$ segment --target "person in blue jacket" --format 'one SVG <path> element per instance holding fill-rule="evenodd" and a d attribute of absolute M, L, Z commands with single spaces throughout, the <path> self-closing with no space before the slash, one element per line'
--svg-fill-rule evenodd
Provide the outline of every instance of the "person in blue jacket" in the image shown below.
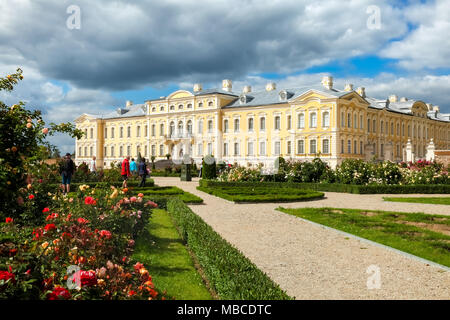
<path fill-rule="evenodd" d="M 135 176 L 137 173 L 137 165 L 134 158 L 132 158 L 130 164 L 130 170 L 132 175 Z"/>
<path fill-rule="evenodd" d="M 145 187 L 145 183 L 148 172 L 147 166 L 145 160 L 145 158 L 141 158 L 141 161 L 138 166 L 138 173 L 141 178 L 141 183 L 140 181 L 139 187 Z"/>

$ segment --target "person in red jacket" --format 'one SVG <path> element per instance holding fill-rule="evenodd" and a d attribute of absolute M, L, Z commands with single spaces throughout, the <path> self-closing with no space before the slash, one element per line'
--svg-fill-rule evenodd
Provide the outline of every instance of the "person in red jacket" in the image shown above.
<path fill-rule="evenodd" d="M 123 183 L 122 187 L 125 188 L 127 188 L 127 180 L 130 175 L 131 177 L 129 158 L 130 160 L 130 156 L 128 156 L 123 160 L 121 168 L 121 174 L 123 179 Z"/>

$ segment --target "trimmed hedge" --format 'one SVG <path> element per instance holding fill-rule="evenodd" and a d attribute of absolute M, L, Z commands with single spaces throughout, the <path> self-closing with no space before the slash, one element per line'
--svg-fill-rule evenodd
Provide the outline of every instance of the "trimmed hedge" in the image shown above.
<path fill-rule="evenodd" d="M 360 194 L 412 194 L 416 193 L 431 194 L 450 194 L 450 185 L 428 184 L 430 185 L 352 185 L 333 183 L 299 183 L 277 182 L 224 182 L 213 180 L 209 180 L 201 179 L 199 183 L 200 187 L 209 187 L 213 188 L 228 187 L 260 187 L 283 188 L 301 188 L 319 191 L 336 192 Z"/>
<path fill-rule="evenodd" d="M 87 185 L 91 187 L 95 187 L 98 184 L 103 184 L 111 186 L 120 187 L 122 186 L 123 181 L 112 182 L 74 182 L 70 184 L 71 190 L 75 190 L 75 188 L 77 188 L 82 185 Z M 128 187 L 138 187 L 140 181 L 136 181 L 128 180 L 127 183 Z M 146 182 L 146 187 L 152 187 L 156 184 L 155 183 L 153 179 L 147 179 Z M 53 184 L 52 186 L 56 187 L 57 188 L 61 185 L 59 184 Z"/>
<path fill-rule="evenodd" d="M 146 196 L 163 196 L 167 197 L 171 196 L 175 196 L 181 199 L 183 202 L 191 204 L 198 204 L 203 203 L 203 199 L 195 195 L 185 191 L 177 187 L 171 186 L 163 187 L 141 188 L 136 188 L 132 190 L 137 193 L 142 193 Z"/>
<path fill-rule="evenodd" d="M 177 226 L 181 236 L 195 255 L 213 289 L 217 292 L 221 299 L 228 300 L 292 300 L 287 294 L 265 274 L 260 270 L 238 250 L 225 240 L 179 199 L 173 198 L 168 200 L 167 205 L 167 210 L 174 220 Z"/>
<path fill-rule="evenodd" d="M 295 188 L 283 188 L 282 190 L 278 189 L 282 192 L 276 192 L 277 189 L 264 187 L 253 188 L 251 187 L 243 187 L 211 188 L 198 186 L 197 189 L 199 190 L 227 200 L 239 203 L 242 202 L 281 202 L 302 201 L 306 201 L 320 199 L 324 197 L 324 193 L 320 192 Z"/>

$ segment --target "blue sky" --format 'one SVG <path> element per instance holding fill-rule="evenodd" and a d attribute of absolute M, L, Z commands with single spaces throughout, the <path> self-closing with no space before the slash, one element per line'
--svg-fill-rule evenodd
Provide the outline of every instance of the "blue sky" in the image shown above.
<path fill-rule="evenodd" d="M 319 83 L 324 74 L 332 75 L 338 88 L 350 82 L 356 87 L 364 86 L 368 95 L 382 99 L 392 94 L 439 105 L 443 112 L 450 112 L 450 98 L 447 93 L 450 88 L 450 5 L 449 0 L 422 1 L 354 0 L 343 1 L 339 0 L 186 0 L 142 1 L 34 0 L 10 0 L 0 2 L 0 74 L 8 74 L 20 66 L 24 71 L 25 79 L 12 94 L 0 92 L 0 99 L 9 105 L 23 99 L 30 108 L 40 108 L 47 122 L 73 121 L 81 113 L 105 113 L 124 105 L 127 99 L 137 103 L 167 95 L 180 88 L 191 90 L 194 83 L 202 83 L 204 88 L 220 87 L 222 79 L 232 79 L 234 91 L 239 92 L 245 84 L 261 90 L 269 80 L 276 82 L 278 88 L 296 87 Z M 59 136 L 52 141 L 63 151 L 73 151 L 74 140 Z M 79 29 L 69 28 L 68 23 L 78 22 L 67 10 L 72 4 L 79 8 Z M 379 15 L 373 20 L 373 4 Z M 378 22 L 377 28 L 370 27 L 370 22 Z"/>

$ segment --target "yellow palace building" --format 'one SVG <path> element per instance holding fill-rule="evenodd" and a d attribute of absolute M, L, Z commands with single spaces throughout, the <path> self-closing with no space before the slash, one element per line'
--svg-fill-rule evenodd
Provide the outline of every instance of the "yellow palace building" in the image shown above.
<path fill-rule="evenodd" d="M 353 84 L 348 84 L 341 90 L 333 87 L 333 77 L 325 76 L 320 84 L 304 87 L 278 89 L 275 83 L 268 83 L 264 91 L 252 91 L 251 86 L 245 86 L 241 92 L 233 91 L 231 80 L 223 80 L 221 88 L 204 90 L 200 84 L 194 85 L 192 92 L 184 90 L 174 92 L 168 96 L 135 105 L 129 100 L 125 106 L 103 115 L 83 114 L 75 120 L 77 128 L 83 130 L 85 135 L 76 142 L 76 164 L 89 161 L 95 155 L 98 167 L 108 167 L 114 162 L 120 161 L 127 155 L 137 158 L 138 153 L 147 158 L 155 156 L 156 160 L 165 159 L 169 153 L 174 161 L 188 155 L 199 164 L 203 156 L 212 154 L 219 161 L 247 166 L 262 163 L 269 168 L 280 155 L 286 159 L 309 160 L 319 157 L 334 167 L 346 158 L 403 161 L 428 157 L 434 149 L 450 149 L 450 114 L 441 114 L 438 106 L 391 95 L 388 99 L 380 100 L 367 96 L 363 87 L 353 88 Z"/>

